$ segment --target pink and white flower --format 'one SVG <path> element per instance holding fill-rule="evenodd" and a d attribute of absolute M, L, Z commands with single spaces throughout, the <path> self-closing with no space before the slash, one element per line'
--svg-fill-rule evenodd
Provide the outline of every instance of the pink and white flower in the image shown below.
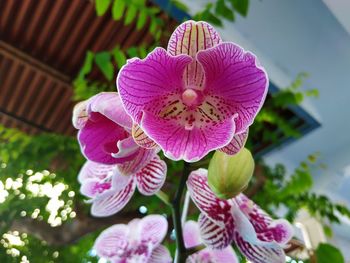
<path fill-rule="evenodd" d="M 219 35 L 212 26 L 204 22 L 187 21 L 179 26 L 171 36 L 167 50 L 158 47 L 143 60 L 136 58 L 129 60 L 120 72 L 117 81 L 117 85 L 124 107 L 133 120 L 145 134 L 141 137 L 148 145 L 152 145 L 152 140 L 161 147 L 166 156 L 174 160 L 182 159 L 189 162 L 197 161 L 213 150 L 220 149 L 230 154 L 238 152 L 237 147 L 244 143 L 248 129 L 263 104 L 267 92 L 268 82 L 267 75 L 253 54 L 245 51 L 236 44 L 222 41 Z M 147 135 L 150 139 L 146 140 Z"/>
<path fill-rule="evenodd" d="M 187 186 L 192 199 L 200 210 L 201 212 L 198 220 L 202 239 L 205 244 L 212 248 L 221 249 L 226 247 L 234 241 L 242 253 L 246 256 L 249 261 L 256 263 L 285 263 L 285 256 L 283 248 L 293 235 L 293 231 L 289 222 L 283 219 L 274 220 L 265 212 L 244 195 L 240 194 L 234 198 L 226 200 L 217 198 L 208 186 L 207 179 L 207 170 L 203 169 L 199 169 L 191 173 L 187 182 Z"/>
<path fill-rule="evenodd" d="M 133 219 L 128 225 L 122 224 L 115 225 L 103 231 L 96 240 L 94 246 L 98 256 L 109 260 L 113 263 L 171 263 L 172 260 L 169 252 L 167 248 L 161 244 L 167 232 L 168 224 L 165 218 L 159 215 L 150 215 L 140 219 Z"/>
<path fill-rule="evenodd" d="M 208 247 L 197 252 L 193 254 L 187 258 L 186 263 L 220 263 L 224 262 L 235 263 L 240 263 L 232 247 L 228 245 L 226 248 L 220 249 L 213 249 Z M 203 242 L 200 235 L 200 231 L 198 223 L 194 221 L 190 220 L 185 223 L 183 229 L 183 234 L 185 246 L 188 249 L 203 244 Z"/>

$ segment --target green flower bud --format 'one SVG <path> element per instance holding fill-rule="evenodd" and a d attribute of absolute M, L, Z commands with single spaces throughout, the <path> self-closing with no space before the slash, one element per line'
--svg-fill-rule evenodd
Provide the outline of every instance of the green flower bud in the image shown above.
<path fill-rule="evenodd" d="M 216 151 L 214 155 L 209 164 L 208 173 L 208 183 L 211 189 L 219 198 L 224 199 L 229 199 L 237 195 L 243 191 L 247 187 L 250 180 L 253 174 L 255 163 L 254 165 L 254 160 L 249 150 L 242 148 L 238 153 L 232 156 L 219 151 Z"/>

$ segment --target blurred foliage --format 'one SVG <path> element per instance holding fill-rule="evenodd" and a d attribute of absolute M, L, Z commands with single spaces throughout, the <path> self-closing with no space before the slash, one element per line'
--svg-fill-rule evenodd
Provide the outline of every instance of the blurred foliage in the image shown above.
<path fill-rule="evenodd" d="M 330 244 L 324 243 L 320 243 L 315 252 L 317 263 L 330 263 L 328 262 L 337 263 L 344 263 L 345 261 L 343 256 L 341 252 L 335 247 Z"/>

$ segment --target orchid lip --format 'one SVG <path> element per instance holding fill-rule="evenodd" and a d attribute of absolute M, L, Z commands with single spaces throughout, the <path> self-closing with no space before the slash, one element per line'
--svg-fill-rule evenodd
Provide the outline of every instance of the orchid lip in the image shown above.
<path fill-rule="evenodd" d="M 193 106 L 198 103 L 198 95 L 196 91 L 192 89 L 186 89 L 182 94 L 181 98 L 182 98 L 183 103 L 187 106 Z"/>

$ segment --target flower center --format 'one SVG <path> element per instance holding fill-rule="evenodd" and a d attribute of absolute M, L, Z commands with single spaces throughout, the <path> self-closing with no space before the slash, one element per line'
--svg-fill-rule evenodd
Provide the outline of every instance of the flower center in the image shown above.
<path fill-rule="evenodd" d="M 186 89 L 182 94 L 182 99 L 183 103 L 187 106 L 192 106 L 198 103 L 198 95 L 196 91 L 192 89 Z"/>

